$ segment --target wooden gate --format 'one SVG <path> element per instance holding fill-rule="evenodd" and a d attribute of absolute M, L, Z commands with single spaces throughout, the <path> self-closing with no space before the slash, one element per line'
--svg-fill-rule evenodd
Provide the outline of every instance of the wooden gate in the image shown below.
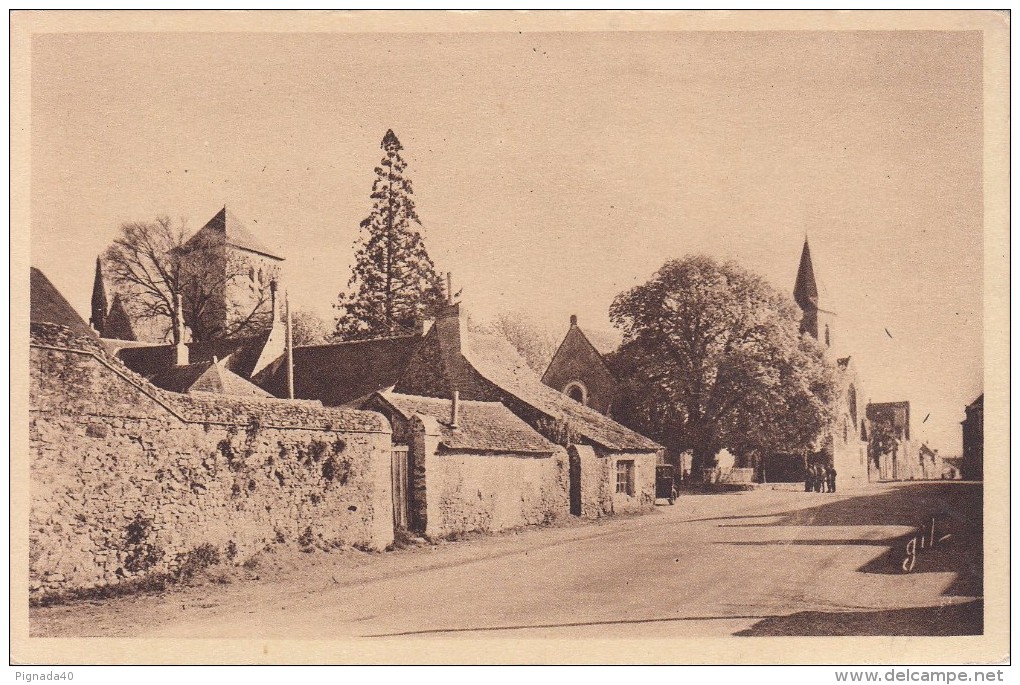
<path fill-rule="evenodd" d="M 408 455 L 409 447 L 404 445 L 392 445 L 391 469 L 394 529 L 409 530 L 409 511 L 411 484 Z"/>

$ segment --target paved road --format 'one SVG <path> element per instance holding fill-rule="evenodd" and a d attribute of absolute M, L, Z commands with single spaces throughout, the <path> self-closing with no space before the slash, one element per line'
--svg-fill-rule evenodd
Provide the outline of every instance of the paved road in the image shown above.
<path fill-rule="evenodd" d="M 324 567 L 321 574 L 285 584 L 206 588 L 205 603 L 196 603 L 194 596 L 134 599 L 96 612 L 89 620 L 89 634 L 115 634 L 126 629 L 139 636 L 328 639 L 355 637 L 565 637 L 572 638 L 816 634 L 967 634 L 981 631 L 980 485 L 954 483 L 874 486 L 865 491 L 831 494 L 772 491 L 681 498 L 675 507 L 660 507 L 652 514 L 595 525 L 547 529 L 372 557 L 356 568 Z M 899 571 L 904 540 L 934 515 L 939 536 L 952 535 L 939 546 L 921 553 L 912 574 Z M 36 610 L 50 634 L 69 634 L 72 611 Z"/>

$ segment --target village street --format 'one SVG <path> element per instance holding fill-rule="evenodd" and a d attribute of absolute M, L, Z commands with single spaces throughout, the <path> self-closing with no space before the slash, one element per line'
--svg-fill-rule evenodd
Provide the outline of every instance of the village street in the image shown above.
<path fill-rule="evenodd" d="M 559 637 L 580 638 L 817 634 L 963 634 L 981 631 L 981 484 L 938 482 L 876 485 L 858 491 L 829 494 L 774 490 L 682 497 L 674 507 L 662 506 L 647 515 L 488 537 L 380 554 L 304 555 L 312 566 L 285 577 L 192 588 L 167 594 L 32 609 L 32 635 L 77 636 L 329 639 L 358 637 L 451 638 Z M 939 546 L 919 552 L 912 574 L 901 572 L 903 544 L 919 525 L 936 518 L 936 537 L 952 535 Z"/>

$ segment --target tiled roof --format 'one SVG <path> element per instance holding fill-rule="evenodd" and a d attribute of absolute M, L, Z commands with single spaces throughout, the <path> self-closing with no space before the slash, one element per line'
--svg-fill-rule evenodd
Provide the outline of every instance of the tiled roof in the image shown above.
<path fill-rule="evenodd" d="M 285 427 L 357 432 L 390 433 L 386 419 L 378 413 L 354 410 L 323 407 L 316 403 L 280 400 L 272 398 L 228 396 L 203 392 L 185 395 L 169 392 L 155 386 L 129 369 L 116 357 L 107 353 L 97 338 L 76 333 L 65 326 L 42 323 L 31 323 L 31 346 L 69 349 L 92 355 L 99 361 L 184 421 L 196 423 L 219 423 L 246 426 L 255 422 L 268 427 Z"/>
<path fill-rule="evenodd" d="M 386 392 L 381 392 L 377 395 L 408 420 L 416 413 L 436 418 L 441 432 L 441 446 L 453 451 L 471 451 L 551 454 L 558 448 L 534 430 L 499 402 L 459 401 L 457 429 L 450 426 L 451 400 L 425 397 Z"/>
<path fill-rule="evenodd" d="M 31 266 L 30 273 L 30 323 L 49 323 L 64 326 L 78 333 L 85 335 L 96 336 L 89 326 L 39 269 Z"/>
<path fill-rule="evenodd" d="M 220 339 L 209 341 L 187 343 L 190 363 L 211 362 L 214 356 L 219 360 L 225 362 L 226 368 L 243 378 L 249 378 L 270 333 L 266 332 L 255 336 L 235 339 Z M 153 345 L 149 346 L 125 346 L 117 351 L 118 357 L 132 370 L 146 377 L 151 377 L 175 366 L 176 355 L 174 345 Z"/>
<path fill-rule="evenodd" d="M 423 337 L 416 335 L 323 345 L 299 347 L 294 348 L 294 385 L 296 398 L 320 400 L 326 406 L 338 406 L 393 386 L 399 379 L 406 368 L 411 356 L 420 344 Z M 282 358 L 272 364 L 259 378 L 260 385 L 277 397 L 287 396 L 286 360 Z"/>
<path fill-rule="evenodd" d="M 536 374 L 532 371 L 508 341 L 498 337 L 470 332 L 466 346 L 462 347 L 462 352 L 474 369 L 489 381 L 508 393 L 550 417 L 568 422 L 571 427 L 587 439 L 607 449 L 619 451 L 633 450 L 646 451 L 656 451 L 663 448 L 658 444 L 592 409 L 543 384 Z"/>
<path fill-rule="evenodd" d="M 137 340 L 130 318 L 126 310 L 119 294 L 115 294 L 107 315 L 103 323 L 102 337 L 112 339 L 117 339 L 131 341 Z"/>
<path fill-rule="evenodd" d="M 260 242 L 239 219 L 224 206 L 210 221 L 184 244 L 183 250 L 200 245 L 207 241 L 222 242 L 229 245 L 264 255 L 280 260 L 285 258 Z"/>
<path fill-rule="evenodd" d="M 205 361 L 181 366 L 168 367 L 148 379 L 152 383 L 158 387 L 174 392 L 181 393 L 200 391 L 247 397 L 272 397 L 269 393 L 227 369 L 222 362 Z"/>

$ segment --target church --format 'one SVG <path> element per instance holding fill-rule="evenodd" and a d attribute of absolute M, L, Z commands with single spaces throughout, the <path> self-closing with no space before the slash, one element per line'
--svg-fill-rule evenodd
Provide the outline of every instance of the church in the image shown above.
<path fill-rule="evenodd" d="M 840 487 L 851 487 L 868 482 L 868 433 L 865 394 L 852 356 L 837 357 L 835 353 L 838 332 L 835 313 L 829 309 L 815 275 L 809 242 L 805 237 L 792 296 L 802 311 L 800 331 L 819 341 L 836 368 L 838 383 L 836 422 L 830 431 L 820 437 L 814 453 L 808 456 L 777 454 L 766 455 L 763 466 L 754 476 L 761 482 L 803 482 L 807 463 L 832 464 L 837 471 Z M 571 317 L 570 328 L 542 378 L 543 382 L 580 403 L 609 416 L 620 386 L 604 356 L 591 344 L 578 324 L 576 317 Z M 730 456 L 728 464 L 720 457 L 720 465 L 725 471 L 744 476 L 752 469 L 740 469 L 741 461 Z M 723 473 L 723 479 L 730 478 L 731 473 Z"/>

